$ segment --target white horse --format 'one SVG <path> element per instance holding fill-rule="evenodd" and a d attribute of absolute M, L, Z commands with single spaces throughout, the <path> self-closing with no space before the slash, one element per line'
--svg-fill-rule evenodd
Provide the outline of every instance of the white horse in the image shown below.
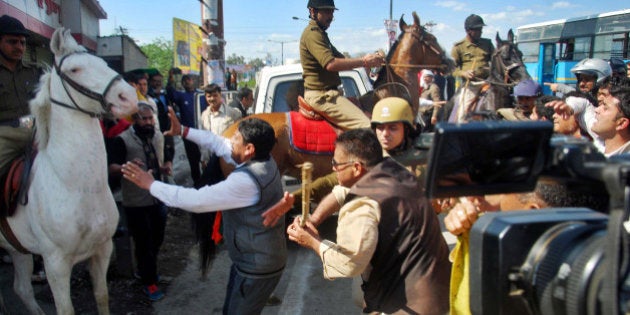
<path fill-rule="evenodd" d="M 105 145 L 98 118 L 103 114 L 110 113 L 119 117 L 133 113 L 136 109 L 137 99 L 135 90 L 129 85 L 101 59 L 90 54 L 72 38 L 70 31 L 61 28 L 54 31 L 50 47 L 55 56 L 54 67 L 42 76 L 38 93 L 30 103 L 31 110 L 36 120 L 36 139 L 39 151 L 31 171 L 27 205 L 18 207 L 15 215 L 7 219 L 19 243 L 30 252 L 42 255 L 49 284 L 53 293 L 57 314 L 74 314 L 70 293 L 70 278 L 73 266 L 78 262 L 89 259 L 89 268 L 99 314 L 109 314 L 108 295 L 106 275 L 113 246 L 111 239 L 117 226 L 119 215 L 107 181 L 107 165 Z M 32 314 L 44 314 L 35 300 L 30 280 L 33 267 L 31 255 L 18 252 L 0 234 L 0 245 L 10 252 L 15 270 L 14 289 Z"/>

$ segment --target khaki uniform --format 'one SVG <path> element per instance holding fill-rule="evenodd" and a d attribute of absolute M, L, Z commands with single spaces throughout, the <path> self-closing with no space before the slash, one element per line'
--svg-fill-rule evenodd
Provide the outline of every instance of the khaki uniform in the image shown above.
<path fill-rule="evenodd" d="M 29 128 L 19 127 L 18 122 L 20 117 L 30 114 L 28 102 L 34 97 L 41 73 L 41 69 L 34 65 L 21 62 L 13 72 L 5 66 L 6 60 L 0 54 L 0 175 L 7 172 L 12 160 L 22 154 L 32 138 L 32 129 Z"/>
<path fill-rule="evenodd" d="M 473 43 L 467 38 L 455 43 L 451 53 L 456 65 L 456 69 L 453 73 L 453 77 L 459 77 L 461 81 L 462 91 L 463 96 L 460 96 L 463 101 L 464 108 L 458 111 L 458 121 L 464 121 L 465 114 L 469 112 L 481 89 L 482 85 L 473 83 L 476 81 L 481 81 L 486 79 L 489 75 L 489 65 L 494 49 L 492 42 L 488 39 L 484 38 L 480 38 L 478 43 Z M 466 79 L 462 78 L 462 74 L 469 70 L 473 70 L 475 78 L 466 86 Z"/>
<path fill-rule="evenodd" d="M 300 41 L 300 56 L 303 73 L 305 92 L 304 98 L 309 105 L 332 123 L 345 130 L 370 127 L 370 122 L 367 116 L 355 105 L 341 94 L 337 87 L 342 83 L 338 73 L 326 70 L 325 66 L 335 58 L 345 58 L 331 43 L 326 32 L 319 27 L 313 19 L 308 26 L 304 29 Z"/>
<path fill-rule="evenodd" d="M 431 83 L 428 88 L 424 89 L 420 95 L 420 99 L 425 99 L 430 100 L 434 102 L 437 102 L 441 100 L 440 93 L 440 89 L 435 83 Z M 428 111 L 432 109 L 432 118 L 437 118 L 439 112 L 443 105 L 435 105 L 430 106 L 424 106 L 420 107 L 419 111 L 423 114 Z"/>

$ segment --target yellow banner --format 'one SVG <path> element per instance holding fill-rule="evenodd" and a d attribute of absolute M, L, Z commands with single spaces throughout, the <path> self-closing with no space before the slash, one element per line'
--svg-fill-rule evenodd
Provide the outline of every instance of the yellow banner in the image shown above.
<path fill-rule="evenodd" d="M 183 74 L 190 74 L 199 75 L 200 73 L 201 56 L 202 48 L 202 33 L 199 25 L 179 19 L 173 17 L 173 33 L 174 55 L 174 67 L 181 69 Z"/>

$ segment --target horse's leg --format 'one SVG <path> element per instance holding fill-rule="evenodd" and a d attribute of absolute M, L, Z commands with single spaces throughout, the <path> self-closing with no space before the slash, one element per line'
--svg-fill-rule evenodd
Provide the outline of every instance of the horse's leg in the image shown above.
<path fill-rule="evenodd" d="M 33 288 L 31 282 L 31 277 L 33 270 L 33 256 L 29 254 L 23 254 L 12 251 L 10 253 L 12 258 L 14 269 L 14 290 L 21 299 L 30 313 L 33 314 L 44 314 L 43 310 L 40 307 L 35 300 Z"/>
<path fill-rule="evenodd" d="M 111 239 L 100 246 L 100 247 L 90 259 L 89 268 L 93 287 L 94 295 L 96 301 L 99 315 L 109 314 L 108 294 L 107 281 L 106 277 L 113 246 Z"/>
<path fill-rule="evenodd" d="M 71 259 L 63 255 L 60 256 L 56 255 L 52 256 L 49 255 L 43 256 L 45 268 L 49 285 L 54 298 L 57 314 L 66 314 L 70 315 L 74 314 L 74 310 L 71 299 L 70 290 L 70 278 L 72 270 L 72 263 Z"/>

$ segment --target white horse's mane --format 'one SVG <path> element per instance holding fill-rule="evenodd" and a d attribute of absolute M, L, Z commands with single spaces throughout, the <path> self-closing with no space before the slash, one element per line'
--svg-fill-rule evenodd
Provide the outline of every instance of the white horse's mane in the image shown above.
<path fill-rule="evenodd" d="M 35 118 L 36 134 L 36 142 L 40 151 L 47 147 L 49 135 L 49 125 L 51 104 L 50 97 L 50 88 L 51 74 L 49 68 L 40 78 L 38 89 L 35 98 L 30 101 L 30 109 Z"/>
<path fill-rule="evenodd" d="M 38 150 L 43 150 L 47 147 L 49 136 L 49 130 L 51 103 L 51 84 L 52 68 L 49 67 L 40 78 L 39 84 L 35 98 L 31 100 L 29 104 L 31 111 L 35 118 L 36 132 L 36 142 L 38 146 Z M 84 47 L 78 44 L 72 37 L 69 29 L 65 29 L 61 32 L 57 32 L 53 35 L 57 37 L 51 40 L 51 48 L 56 56 L 65 56 L 74 53 L 82 53 L 87 51 Z"/>

